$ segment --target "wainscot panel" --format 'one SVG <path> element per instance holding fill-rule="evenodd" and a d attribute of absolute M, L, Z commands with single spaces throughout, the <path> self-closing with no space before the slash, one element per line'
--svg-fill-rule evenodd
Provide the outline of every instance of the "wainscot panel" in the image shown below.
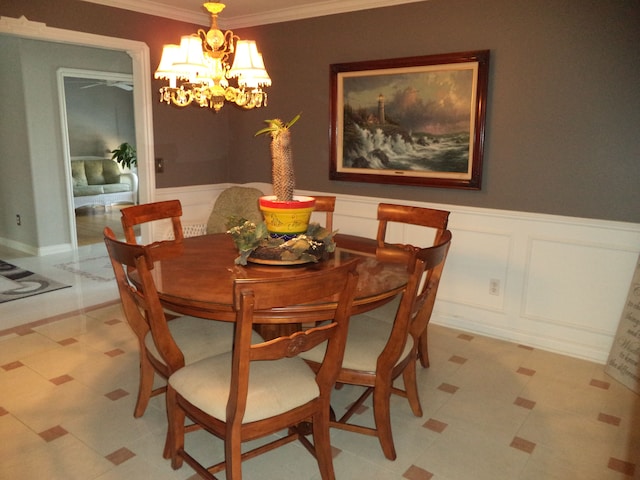
<path fill-rule="evenodd" d="M 449 226 L 453 233 L 453 242 L 444 272 L 432 321 L 438 324 L 598 362 L 605 364 L 613 340 L 640 248 L 640 224 L 615 222 L 448 205 L 402 201 L 403 204 L 451 210 Z M 400 203 L 394 199 L 338 195 L 334 215 L 334 228 L 340 232 L 374 238 L 377 231 L 376 209 L 379 202 Z M 218 184 L 195 187 L 156 190 L 156 200 L 179 198 L 183 204 L 183 224 L 205 223 L 218 194 L 231 184 Z M 422 245 L 431 242 L 432 232 L 414 226 L 392 225 L 389 230 L 389 241 Z M 262 183 L 246 184 L 270 193 L 270 185 Z M 299 194 L 307 195 L 332 193 L 298 190 Z M 165 231 L 153 233 L 161 237 Z"/>

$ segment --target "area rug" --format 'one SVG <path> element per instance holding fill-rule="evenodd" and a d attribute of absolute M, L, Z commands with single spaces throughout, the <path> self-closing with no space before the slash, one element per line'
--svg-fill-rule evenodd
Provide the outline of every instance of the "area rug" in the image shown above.
<path fill-rule="evenodd" d="M 9 263 L 0 260 L 0 303 L 6 302 L 57 290 L 70 287 L 70 286 L 47 278 L 43 276 L 21 268 Z"/>

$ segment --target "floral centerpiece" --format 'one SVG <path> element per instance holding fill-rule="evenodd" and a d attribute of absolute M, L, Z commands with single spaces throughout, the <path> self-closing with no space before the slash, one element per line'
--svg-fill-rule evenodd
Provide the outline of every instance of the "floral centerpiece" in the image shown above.
<path fill-rule="evenodd" d="M 232 237 L 239 251 L 239 255 L 235 260 L 235 264 L 246 265 L 248 260 L 258 263 L 292 264 L 300 264 L 320 261 L 327 254 L 335 251 L 335 244 L 333 240 L 333 233 L 316 223 L 310 223 L 306 232 L 288 239 L 281 237 L 275 237 L 270 236 L 265 223 L 261 222 L 257 224 L 243 218 L 231 217 L 227 223 L 228 232 Z"/>

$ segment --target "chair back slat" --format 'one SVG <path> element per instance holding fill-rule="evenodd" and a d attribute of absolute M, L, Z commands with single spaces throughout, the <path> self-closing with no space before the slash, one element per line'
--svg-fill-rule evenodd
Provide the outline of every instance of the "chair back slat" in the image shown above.
<path fill-rule="evenodd" d="M 280 358 L 288 358 L 296 356 L 300 353 L 308 350 L 327 340 L 333 334 L 333 330 L 338 327 L 334 321 L 333 323 L 319 327 L 297 332 L 289 336 L 277 338 L 268 343 L 260 344 L 255 346 L 251 349 L 250 356 L 250 360 L 274 360 Z"/>
<path fill-rule="evenodd" d="M 316 199 L 315 207 L 314 211 L 326 213 L 325 223 L 324 227 L 329 231 L 333 231 L 333 214 L 335 210 L 336 196 L 318 196 L 314 195 L 313 197 Z"/>
<path fill-rule="evenodd" d="M 416 260 L 419 269 L 428 273 L 422 275 L 422 285 L 414 303 L 412 311 L 412 317 L 411 334 L 417 341 L 420 336 L 424 332 L 431 317 L 435 303 L 438 288 L 448 253 L 450 248 L 452 235 L 449 230 L 446 229 L 439 242 L 436 246 L 421 250 L 417 253 Z"/>
<path fill-rule="evenodd" d="M 121 221 L 125 235 L 125 238 L 128 243 L 136 243 L 136 237 L 134 227 L 141 224 L 161 220 L 170 219 L 171 221 L 175 240 L 181 241 L 184 237 L 181 221 L 182 211 L 182 207 L 179 200 L 163 201 L 137 205 L 125 208 L 121 210 Z"/>
<path fill-rule="evenodd" d="M 377 243 L 379 247 L 383 247 L 388 244 L 386 240 L 388 224 L 392 222 L 426 227 L 437 230 L 432 244 L 439 243 L 440 238 L 448 226 L 448 219 L 450 212 L 442 210 L 420 207 L 382 203 L 378 205 L 377 215 L 378 221 Z"/>

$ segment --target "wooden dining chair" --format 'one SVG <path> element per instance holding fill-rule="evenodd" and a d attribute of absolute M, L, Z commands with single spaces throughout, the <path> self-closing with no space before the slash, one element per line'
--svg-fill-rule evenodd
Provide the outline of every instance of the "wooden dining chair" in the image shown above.
<path fill-rule="evenodd" d="M 315 454 L 323 480 L 334 479 L 329 430 L 331 392 L 342 361 L 351 307 L 357 281 L 356 259 L 330 269 L 300 273 L 294 280 L 274 277 L 267 279 L 236 279 L 234 283 L 234 311 L 237 318 L 233 352 L 213 357 L 180 369 L 170 377 L 167 395 L 170 447 L 173 469 L 180 468 L 185 460 L 202 478 L 215 479 L 214 473 L 225 470 L 227 480 L 240 480 L 242 476 L 242 461 L 251 458 L 298 439 Z M 327 324 L 262 343 L 251 343 L 251 336 L 255 312 L 306 303 L 327 302 L 335 302 L 327 317 L 334 318 Z M 185 450 L 185 415 L 208 431 L 224 441 L 225 461 L 206 468 Z M 327 353 L 317 374 L 297 355 L 320 344 L 325 344 Z M 242 444 L 283 430 L 288 431 L 287 435 L 243 453 L 241 449 Z M 297 426 L 310 419 L 312 424 L 313 446 Z M 296 322 L 295 318 L 278 321 Z"/>
<path fill-rule="evenodd" d="M 329 231 L 333 231 L 333 214 L 335 209 L 336 197 L 334 196 L 323 196 L 313 195 L 316 201 L 314 211 L 326 213 L 325 222 L 324 228 Z"/>
<path fill-rule="evenodd" d="M 182 211 L 182 207 L 179 200 L 170 200 L 136 205 L 125 208 L 121 210 L 121 221 L 127 243 L 137 243 L 134 227 L 144 223 L 161 220 L 170 219 L 173 231 L 173 240 L 181 241 L 184 237 L 181 221 Z"/>
<path fill-rule="evenodd" d="M 414 415 L 423 416 L 417 388 L 416 371 L 419 337 L 429 319 L 435 298 L 429 293 L 438 286 L 439 275 L 431 275 L 428 282 L 429 273 L 443 266 L 451 243 L 451 231 L 445 230 L 436 246 L 411 250 L 395 247 L 384 247 L 378 250 L 377 255 L 382 261 L 408 261 L 409 280 L 403 291 L 393 323 L 365 314 L 354 315 L 351 319 L 342 367 L 336 383 L 363 386 L 365 390 L 340 419 L 330 423 L 332 427 L 377 437 L 386 458 L 393 460 L 397 457 L 392 434 L 390 415 L 390 398 L 393 393 L 407 398 Z M 372 393 L 375 428 L 348 423 L 352 416 Z M 324 351 L 320 348 L 315 348 L 302 355 L 314 369 L 319 369 Z M 393 386 L 395 381 L 402 373 L 404 389 Z"/>
<path fill-rule="evenodd" d="M 424 247 L 439 244 L 442 237 L 448 226 L 449 211 L 420 207 L 392 204 L 380 203 L 377 210 L 378 230 L 376 240 L 378 249 L 391 245 L 410 250 L 417 246 Z M 388 242 L 388 226 L 393 223 L 426 227 L 434 231 L 433 239 L 427 239 L 419 244 L 411 245 L 395 244 Z M 418 355 L 421 365 L 425 368 L 429 367 L 428 344 L 428 324 L 420 336 Z M 428 281 L 432 275 L 441 275 L 441 270 L 435 269 L 430 271 Z M 435 299 L 437 292 L 437 282 L 436 288 L 429 293 Z"/>
<path fill-rule="evenodd" d="M 117 241 L 111 228 L 104 228 L 104 239 L 114 272 L 124 313 L 128 323 L 136 335 L 139 347 L 139 362 L 140 366 L 138 395 L 134 413 L 135 418 L 143 415 L 152 396 L 159 395 L 166 391 L 166 385 L 153 389 L 155 372 L 166 379 L 176 370 L 184 365 L 196 362 L 208 356 L 231 351 L 233 344 L 233 323 L 210 320 L 187 316 L 180 316 L 169 321 L 161 304 L 151 272 L 154 260 L 163 256 L 179 254 L 180 245 L 173 242 L 160 242 L 145 246 Z M 130 276 L 134 270 L 141 288 L 135 288 Z M 169 356 L 165 344 L 174 347 Z M 260 341 L 260 337 L 256 333 L 254 339 Z"/>

